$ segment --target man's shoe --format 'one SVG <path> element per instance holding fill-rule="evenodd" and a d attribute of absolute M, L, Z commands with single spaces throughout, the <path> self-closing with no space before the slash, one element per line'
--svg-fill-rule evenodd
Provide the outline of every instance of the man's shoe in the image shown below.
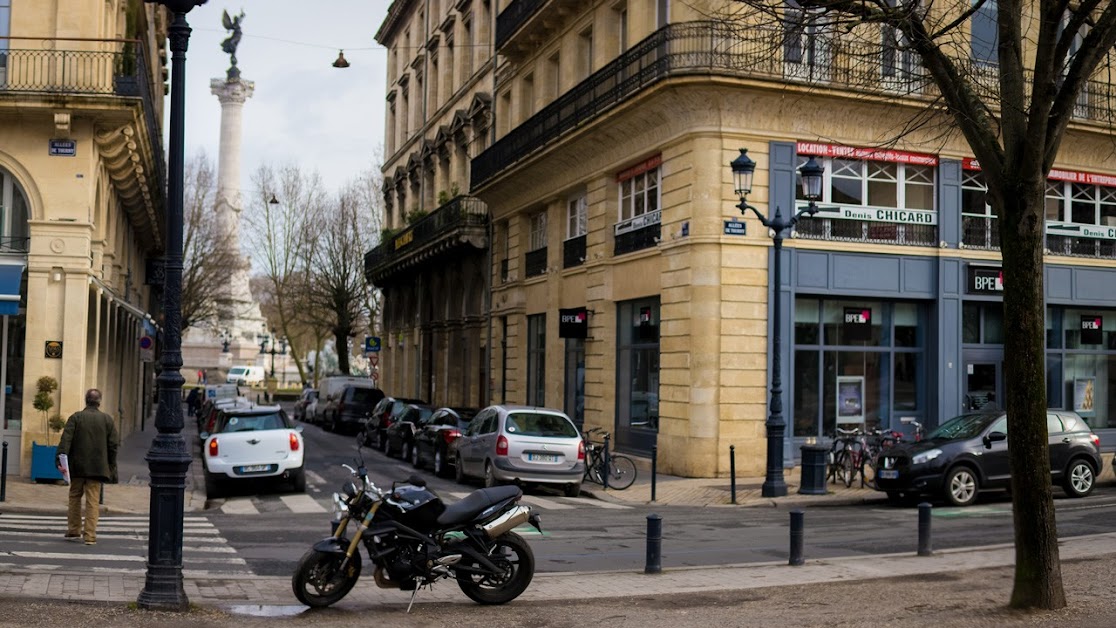
<path fill-rule="evenodd" d="M 68 533 L 64 535 L 64 539 L 68 541 L 75 542 L 81 541 L 82 537 L 80 534 L 74 534 L 72 535 Z"/>
<path fill-rule="evenodd" d="M 83 543 L 87 546 L 96 545 L 96 541 L 94 540 L 87 540 Z"/>

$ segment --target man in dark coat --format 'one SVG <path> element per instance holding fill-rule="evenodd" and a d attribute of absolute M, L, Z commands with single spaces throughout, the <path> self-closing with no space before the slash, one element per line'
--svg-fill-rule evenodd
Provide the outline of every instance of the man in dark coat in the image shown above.
<path fill-rule="evenodd" d="M 117 455 L 120 439 L 116 426 L 111 416 L 99 410 L 102 398 L 101 391 L 91 388 L 85 395 L 86 408 L 70 416 L 66 424 L 57 451 L 59 455 L 67 455 L 71 481 L 69 492 L 68 525 L 65 539 L 78 541 L 84 538 L 85 545 L 94 545 L 96 541 L 96 530 L 99 514 L 99 494 L 103 482 L 117 483 Z M 85 501 L 83 526 L 81 501 L 84 494 Z"/>

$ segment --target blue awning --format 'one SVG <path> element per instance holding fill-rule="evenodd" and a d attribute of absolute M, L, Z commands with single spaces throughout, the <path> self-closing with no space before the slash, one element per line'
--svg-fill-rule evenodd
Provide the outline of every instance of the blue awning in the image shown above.
<path fill-rule="evenodd" d="M 21 281 L 24 269 L 24 262 L 8 263 L 0 262 L 0 315 L 17 315 L 19 310 Z"/>

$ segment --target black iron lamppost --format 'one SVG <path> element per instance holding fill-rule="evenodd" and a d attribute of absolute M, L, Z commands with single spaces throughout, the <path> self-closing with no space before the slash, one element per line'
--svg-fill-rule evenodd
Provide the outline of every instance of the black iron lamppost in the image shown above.
<path fill-rule="evenodd" d="M 817 211 L 816 200 L 820 198 L 824 171 L 811 156 L 799 170 L 803 193 L 809 205 L 804 209 L 791 212 L 791 218 L 784 218 L 781 209 L 777 206 L 773 217 L 769 219 L 757 208 L 748 204 L 745 198 L 751 191 L 756 163 L 748 157 L 746 149 L 740 149 L 740 154 L 731 164 L 735 192 L 740 199 L 738 206 L 743 216 L 751 209 L 763 225 L 772 232 L 774 246 L 772 299 L 773 297 L 774 335 L 772 346 L 772 365 L 769 413 L 766 423 L 767 453 L 765 480 L 760 491 L 763 497 L 778 497 L 787 495 L 787 488 L 783 475 L 783 451 L 786 423 L 783 416 L 781 372 L 781 251 L 784 237 L 804 215 L 813 216 Z"/>
<path fill-rule="evenodd" d="M 277 352 L 276 345 L 275 329 L 272 329 L 268 338 L 268 342 L 270 346 L 271 365 L 270 372 L 270 376 L 273 380 L 275 377 L 275 356 Z"/>
<path fill-rule="evenodd" d="M 166 228 L 166 245 L 164 285 L 164 341 L 162 353 L 162 369 L 158 377 L 159 397 L 155 425 L 158 432 L 147 455 L 151 479 L 147 569 L 144 588 L 138 596 L 137 605 L 142 609 L 185 611 L 189 604 L 183 585 L 182 558 L 185 478 L 192 459 L 181 432 L 184 424 L 182 403 L 181 308 L 182 280 L 185 74 L 185 56 L 191 31 L 186 19 L 186 13 L 208 0 L 157 0 L 174 14 L 168 32 L 172 57 L 172 71 Z"/>

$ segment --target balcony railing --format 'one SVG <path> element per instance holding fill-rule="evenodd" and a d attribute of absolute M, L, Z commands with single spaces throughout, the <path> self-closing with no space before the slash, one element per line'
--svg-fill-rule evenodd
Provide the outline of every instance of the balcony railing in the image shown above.
<path fill-rule="evenodd" d="M 488 220 L 487 205 L 479 199 L 467 196 L 457 196 L 411 226 L 383 242 L 365 255 L 365 272 L 367 276 L 382 273 L 392 262 L 403 259 L 415 252 L 427 249 L 427 245 L 441 241 L 463 229 L 472 228 L 479 230 L 482 234 Z"/>
<path fill-rule="evenodd" d="M 995 216 L 962 214 L 962 243 L 965 248 L 989 250 L 998 250 L 1000 246 L 1000 238 Z"/>
<path fill-rule="evenodd" d="M 496 50 L 499 51 L 512 35 L 534 15 L 548 0 L 514 0 L 497 16 L 496 31 Z"/>
<path fill-rule="evenodd" d="M 159 195 L 164 195 L 166 171 L 162 143 L 161 120 L 156 114 L 150 74 L 144 49 L 141 41 L 113 40 L 72 40 L 75 43 L 109 48 L 105 50 L 58 50 L 10 49 L 0 50 L 0 95 L 7 93 L 22 93 L 52 95 L 99 95 L 141 98 L 147 133 L 151 143 L 154 160 L 155 187 Z M 66 42 L 70 40 L 60 39 L 50 43 Z"/>
<path fill-rule="evenodd" d="M 1046 247 L 1051 254 L 1075 257 L 1086 257 L 1112 259 L 1116 258 L 1116 241 L 1079 237 L 1046 234 Z"/>
<path fill-rule="evenodd" d="M 582 265 L 585 261 L 586 257 L 587 238 L 586 234 L 565 240 L 563 244 L 563 268 L 570 268 Z"/>
<path fill-rule="evenodd" d="M 547 248 L 543 247 L 526 253 L 525 260 L 525 276 L 527 278 L 545 274 L 547 269 Z"/>
<path fill-rule="evenodd" d="M 795 84 L 822 86 L 889 97 L 915 98 L 931 102 L 939 97 L 924 70 L 916 65 L 901 68 L 876 45 L 875 50 L 864 41 L 816 38 L 810 63 L 796 62 L 783 58 L 787 35 L 782 29 L 759 27 L 743 29 L 721 22 L 703 21 L 670 24 L 651 34 L 502 137 L 471 161 L 471 184 L 474 190 L 516 163 L 666 78 L 694 74 L 773 80 L 780 85 Z M 1116 88 L 1108 81 L 1088 81 L 1073 113 L 1079 118 L 1111 123 L 1116 105 Z M 996 71 L 973 72 L 974 82 L 983 91 L 994 91 L 997 83 L 989 79 Z"/>
<path fill-rule="evenodd" d="M 30 238 L 25 236 L 0 236 L 0 254 L 26 255 L 29 250 L 29 244 Z"/>
<path fill-rule="evenodd" d="M 857 242 L 867 242 L 915 246 L 938 246 L 938 227 L 934 225 L 894 223 L 826 218 L 804 218 L 798 222 L 795 228 L 798 237 L 805 239 Z"/>

